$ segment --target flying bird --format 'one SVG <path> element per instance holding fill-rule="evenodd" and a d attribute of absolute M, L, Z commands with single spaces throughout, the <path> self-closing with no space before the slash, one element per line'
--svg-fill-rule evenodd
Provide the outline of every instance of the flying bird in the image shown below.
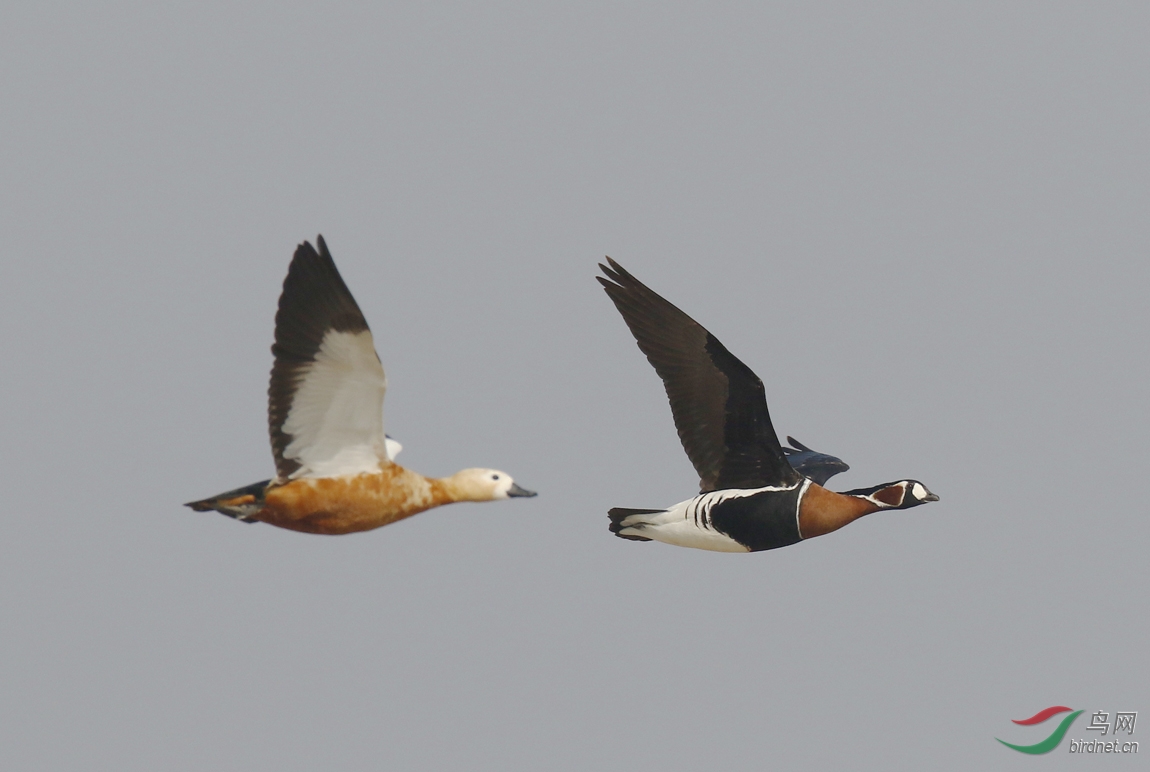
<path fill-rule="evenodd" d="M 277 475 L 273 478 L 185 505 L 197 511 L 213 510 L 245 522 L 262 522 L 292 530 L 318 534 L 343 534 L 374 529 L 441 505 L 465 501 L 476 502 L 535 496 L 502 471 L 478 468 L 465 469 L 447 478 L 427 478 L 393 462 L 401 446 L 384 434 L 382 410 L 387 381 L 365 318 L 341 277 L 321 235 L 315 248 L 306 241 L 297 248 L 285 279 L 276 317 L 268 413 L 271 444 Z"/>
<path fill-rule="evenodd" d="M 609 257 L 607 266 L 599 264 L 605 275 L 597 278 L 623 317 L 641 349 L 663 380 L 680 440 L 700 479 L 700 495 L 664 509 L 609 509 L 610 530 L 621 538 L 640 541 L 658 540 L 672 545 L 727 552 L 746 552 L 773 549 L 832 532 L 878 510 L 906 509 L 939 499 L 919 481 L 909 479 L 841 493 L 829 491 L 814 477 L 836 473 L 824 467 L 819 475 L 805 476 L 792 467 L 771 423 L 762 381 L 701 325 L 634 277 Z M 797 453 L 815 453 L 788 438 Z"/>

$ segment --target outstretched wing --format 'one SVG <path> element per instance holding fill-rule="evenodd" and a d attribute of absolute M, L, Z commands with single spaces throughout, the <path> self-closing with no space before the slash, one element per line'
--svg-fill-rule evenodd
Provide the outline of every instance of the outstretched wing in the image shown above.
<path fill-rule="evenodd" d="M 627 323 L 642 350 L 664 382 L 678 433 L 685 451 L 700 476 L 701 492 L 732 488 L 751 488 L 793 484 L 803 479 L 786 460 L 770 419 L 762 381 L 702 326 L 635 278 L 609 257 L 609 266 L 599 265 L 608 278 L 597 277 Z"/>
<path fill-rule="evenodd" d="M 839 473 L 849 470 L 849 466 L 839 458 L 812 450 L 788 435 L 787 440 L 792 447 L 782 447 L 788 461 L 799 473 L 809 478 L 820 486 L 825 486 L 831 477 Z"/>
<path fill-rule="evenodd" d="M 386 387 L 386 378 L 365 319 L 334 264 L 321 235 L 317 238 L 318 251 L 307 241 L 298 246 L 285 279 L 276 317 L 274 359 L 269 389 L 269 431 L 279 479 L 336 476 L 378 470 L 380 463 L 388 464 L 382 418 L 382 405 Z"/>

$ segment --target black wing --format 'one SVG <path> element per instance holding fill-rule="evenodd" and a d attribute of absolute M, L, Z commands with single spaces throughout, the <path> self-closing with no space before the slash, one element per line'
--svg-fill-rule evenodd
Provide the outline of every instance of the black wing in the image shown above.
<path fill-rule="evenodd" d="M 787 461 L 770 419 L 762 381 L 698 323 L 636 279 L 609 257 L 609 266 L 599 265 L 608 278 L 597 277 L 627 323 L 642 350 L 664 382 L 678 433 L 687 455 L 700 476 L 700 492 L 734 488 L 751 488 L 793 484 L 803 479 Z"/>
<path fill-rule="evenodd" d="M 820 486 L 825 486 L 831 477 L 839 473 L 849 470 L 849 466 L 839 458 L 812 450 L 788 435 L 787 440 L 792 447 L 783 447 L 783 451 L 792 467 L 801 474 L 809 478 Z"/>

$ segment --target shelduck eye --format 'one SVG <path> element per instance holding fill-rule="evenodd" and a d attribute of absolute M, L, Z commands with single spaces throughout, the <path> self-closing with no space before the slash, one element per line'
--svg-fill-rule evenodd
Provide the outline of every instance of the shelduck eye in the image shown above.
<path fill-rule="evenodd" d="M 493 480 L 499 480 L 500 478 L 501 477 L 497 474 L 493 474 L 492 477 Z"/>

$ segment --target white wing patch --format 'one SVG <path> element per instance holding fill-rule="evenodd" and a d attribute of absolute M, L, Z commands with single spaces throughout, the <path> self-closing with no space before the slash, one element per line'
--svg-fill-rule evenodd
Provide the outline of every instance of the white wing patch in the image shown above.
<path fill-rule="evenodd" d="M 300 369 L 290 411 L 281 429 L 292 438 L 282 455 L 296 461 L 301 465 L 290 477 L 329 477 L 377 471 L 381 463 L 389 463 L 383 430 L 382 407 L 386 386 L 386 377 L 374 347 L 370 331 L 364 330 L 356 333 L 328 330 L 312 362 Z"/>

